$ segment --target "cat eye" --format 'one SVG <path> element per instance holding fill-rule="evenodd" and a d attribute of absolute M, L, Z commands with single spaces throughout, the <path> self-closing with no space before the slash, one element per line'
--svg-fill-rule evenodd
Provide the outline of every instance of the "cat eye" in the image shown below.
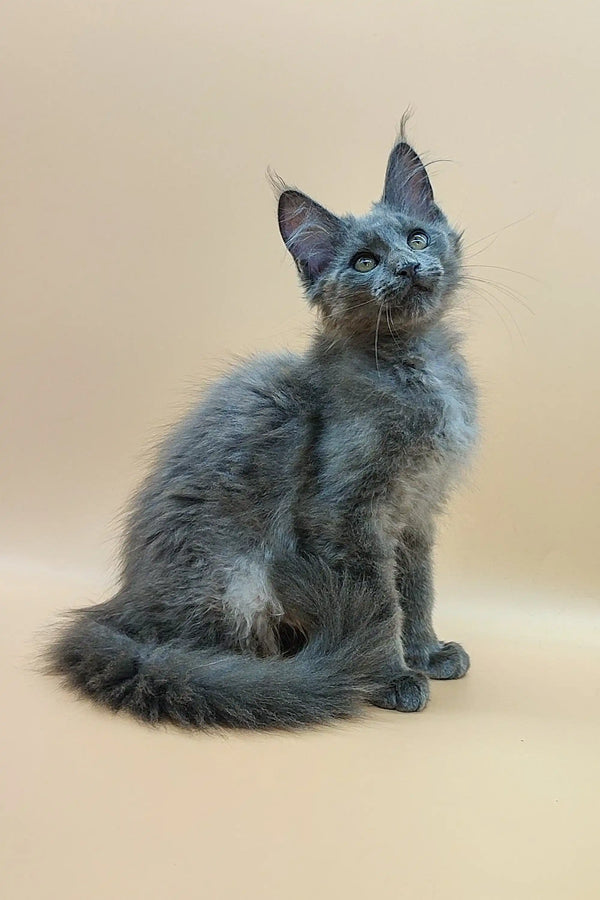
<path fill-rule="evenodd" d="M 369 253 L 361 252 L 354 257 L 351 264 L 355 270 L 361 273 L 366 273 L 372 271 L 377 266 L 378 262 L 375 256 Z"/>
<path fill-rule="evenodd" d="M 429 237 L 423 230 L 414 230 L 407 236 L 407 242 L 411 249 L 418 251 L 423 250 L 429 245 Z"/>

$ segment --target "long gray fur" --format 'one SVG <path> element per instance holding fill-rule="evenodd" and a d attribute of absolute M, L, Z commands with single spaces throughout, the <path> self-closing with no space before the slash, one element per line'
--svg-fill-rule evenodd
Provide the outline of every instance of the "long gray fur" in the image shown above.
<path fill-rule="evenodd" d="M 116 710 L 126 710 L 147 722 L 170 721 L 184 726 L 293 727 L 355 714 L 364 700 L 386 708 L 416 711 L 428 702 L 428 678 L 461 678 L 470 660 L 460 644 L 439 642 L 432 626 L 433 591 L 431 561 L 435 519 L 468 458 L 476 435 L 475 392 L 447 315 L 460 282 L 460 239 L 435 203 L 426 170 L 402 135 L 390 154 L 382 198 L 365 217 L 335 216 L 297 190 L 281 189 L 278 224 L 319 322 L 312 343 L 304 355 L 282 354 L 249 360 L 216 382 L 163 446 L 157 464 L 136 498 L 126 534 L 120 589 L 108 602 L 70 613 L 48 650 L 48 669 L 77 691 Z M 407 241 L 416 229 L 425 233 L 430 245 L 417 249 Z M 365 254 L 376 263 L 370 272 L 356 270 L 356 256 Z"/>

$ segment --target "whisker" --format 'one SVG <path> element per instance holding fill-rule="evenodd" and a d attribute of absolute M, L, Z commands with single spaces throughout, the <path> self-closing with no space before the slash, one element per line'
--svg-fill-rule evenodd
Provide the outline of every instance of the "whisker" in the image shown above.
<path fill-rule="evenodd" d="M 535 312 L 518 292 L 506 285 L 500 283 L 470 275 L 465 275 L 462 279 L 483 284 L 496 289 L 503 293 L 506 296 L 520 304 L 524 308 L 532 315 L 535 315 Z"/>
<path fill-rule="evenodd" d="M 467 266 L 464 268 L 488 268 L 506 271 L 511 273 L 516 274 L 534 281 L 539 284 L 543 284 L 541 280 L 529 274 L 503 266 L 499 266 L 484 264 L 476 264 Z"/>
<path fill-rule="evenodd" d="M 379 375 L 380 373 L 379 367 L 378 352 L 378 337 L 379 329 L 381 318 L 384 308 L 383 304 L 380 308 L 379 313 L 377 319 L 375 335 L 375 342 L 374 347 L 376 368 Z"/>
<path fill-rule="evenodd" d="M 486 245 L 482 247 L 474 253 L 464 253 L 464 259 L 469 261 L 483 253 L 491 247 L 496 241 L 498 236 L 496 236 Z"/>
<path fill-rule="evenodd" d="M 514 288 L 499 282 L 489 282 L 490 286 L 494 287 L 501 291 L 505 296 L 517 302 L 532 315 L 535 315 L 535 311 L 527 302 L 522 294 Z"/>
<path fill-rule="evenodd" d="M 523 345 L 527 345 L 517 320 L 512 311 L 500 298 L 495 296 L 485 288 L 479 287 L 471 287 L 474 293 L 482 299 L 492 308 L 500 319 L 512 342 L 513 336 L 511 331 L 507 323 L 496 304 L 499 304 L 506 314 L 519 336 Z"/>
<path fill-rule="evenodd" d="M 355 310 L 373 303 L 373 301 L 370 297 L 370 299 L 354 306 L 348 307 L 344 309 L 342 314 Z M 335 315 L 340 315 L 337 313 L 335 313 L 320 313 L 322 319 L 333 317 Z"/>
<path fill-rule="evenodd" d="M 531 218 L 535 214 L 532 212 L 516 220 L 507 224 L 496 231 L 490 233 L 474 241 L 469 244 L 465 245 L 465 249 L 475 246 L 483 241 L 487 240 L 488 238 L 495 237 L 506 230 Z"/>
<path fill-rule="evenodd" d="M 504 329 L 508 335 L 512 345 L 514 339 L 512 332 L 507 322 L 504 317 L 496 306 L 491 297 L 487 296 L 481 289 L 475 287 L 471 287 L 473 294 L 485 302 L 494 312 L 501 322 Z"/>
<path fill-rule="evenodd" d="M 396 346 L 399 350 L 403 349 L 401 345 L 397 339 L 396 333 L 393 327 L 390 311 L 388 306 L 386 305 L 385 309 L 386 311 L 386 320 L 388 329 Z"/>

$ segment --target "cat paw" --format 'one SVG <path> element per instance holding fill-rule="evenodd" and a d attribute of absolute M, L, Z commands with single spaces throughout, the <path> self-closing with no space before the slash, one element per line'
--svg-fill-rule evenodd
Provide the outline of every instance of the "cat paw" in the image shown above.
<path fill-rule="evenodd" d="M 424 708 L 429 698 L 429 686 L 427 676 L 419 672 L 406 671 L 394 677 L 392 681 L 380 690 L 372 699 L 373 704 L 381 708 L 409 712 L 415 712 Z"/>
<path fill-rule="evenodd" d="M 445 680 L 462 678 L 468 671 L 470 664 L 470 658 L 468 654 L 460 644 L 454 642 L 442 643 L 440 648 L 430 653 L 428 662 L 424 668 L 424 670 L 432 679 Z"/>

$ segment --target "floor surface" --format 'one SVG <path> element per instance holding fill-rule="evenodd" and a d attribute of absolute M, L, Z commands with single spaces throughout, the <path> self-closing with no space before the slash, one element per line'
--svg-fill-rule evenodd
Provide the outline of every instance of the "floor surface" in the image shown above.
<path fill-rule="evenodd" d="M 209 898 L 392 898 L 512 900 L 598 898 L 600 870 L 598 841 L 600 720 L 600 636 L 592 605 L 584 599 L 495 596 L 479 611 L 476 592 L 459 602 L 448 588 L 437 618 L 442 637 L 463 640 L 472 655 L 472 670 L 462 682 L 434 683 L 429 708 L 417 715 L 368 710 L 363 720 L 293 735 L 187 734 L 171 729 L 149 729 L 71 698 L 52 681 L 36 675 L 32 664 L 37 632 L 62 608 L 91 600 L 100 587 L 87 577 L 10 568 L 3 575 L 2 680 L 8 703 L 4 713 L 3 816 L 3 896 L 10 900 L 141 898 L 152 900 L 181 896 Z"/>

